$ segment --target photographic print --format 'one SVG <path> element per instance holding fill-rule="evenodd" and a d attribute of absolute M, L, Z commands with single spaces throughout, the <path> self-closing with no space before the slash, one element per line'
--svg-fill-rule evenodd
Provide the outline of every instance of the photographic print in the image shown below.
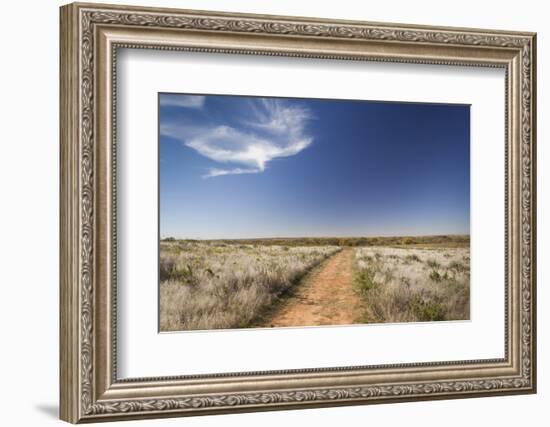
<path fill-rule="evenodd" d="M 536 123 L 537 35 L 533 32 L 399 24 L 161 8 L 73 3 L 60 8 L 60 181 L 59 262 L 60 419 L 73 423 L 144 419 L 537 393 Z M 212 357 L 213 349 L 224 349 L 220 357 Z"/>
<path fill-rule="evenodd" d="M 291 327 L 463 320 L 470 318 L 470 105 L 195 94 L 159 93 L 159 331 L 180 331 L 246 328 Z"/>

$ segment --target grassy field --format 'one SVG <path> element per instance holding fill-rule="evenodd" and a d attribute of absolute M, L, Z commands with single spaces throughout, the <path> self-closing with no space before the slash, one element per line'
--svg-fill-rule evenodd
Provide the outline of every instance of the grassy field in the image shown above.
<path fill-rule="evenodd" d="M 346 264 L 348 283 L 337 283 L 339 287 L 349 287 L 355 295 L 358 307 L 348 307 L 355 313 L 353 323 L 369 323 L 462 320 L 469 318 L 470 259 L 469 254 L 469 236 L 428 236 L 422 237 L 335 238 L 259 239 L 200 241 L 165 239 L 160 243 L 160 330 L 165 331 L 237 328 L 257 326 L 259 320 L 273 312 L 273 308 L 285 303 L 287 296 L 303 284 L 302 278 L 308 274 L 308 288 L 311 295 L 318 295 L 311 277 L 324 277 L 324 288 L 332 276 L 319 274 L 331 259 L 344 248 L 353 260 Z M 300 298 L 311 312 L 318 312 L 313 305 L 321 303 Z M 310 319 L 305 319 L 307 325 L 318 325 L 320 321 L 312 315 Z M 293 312 L 302 310 L 298 305 Z M 316 275 L 309 274 L 315 268 Z M 326 302 L 318 308 L 327 307 Z"/>
<path fill-rule="evenodd" d="M 245 244 L 267 246 L 338 246 L 342 247 L 383 246 L 412 247 L 469 247 L 470 241 L 469 235 L 434 235 L 432 236 L 392 236 L 370 237 L 308 237 L 286 238 L 241 239 L 229 239 L 211 240 L 210 243 L 223 245 L 224 244 L 241 245 Z M 164 242 L 174 242 L 178 240 L 169 237 L 162 240 Z M 187 242 L 202 242 L 197 240 L 184 240 Z"/>
<path fill-rule="evenodd" d="M 454 320 L 462 320 L 469 319 L 470 305 L 470 257 L 468 248 L 421 249 L 412 248 L 408 249 L 379 247 L 356 249 L 356 261 L 355 288 L 362 298 L 362 308 L 361 323 L 408 322 Z"/>
<path fill-rule="evenodd" d="M 300 280 L 306 273 L 325 259 L 340 250 L 337 246 L 314 247 L 316 246 L 295 247 L 268 245 L 230 244 L 215 242 L 163 241 L 160 247 L 160 328 L 163 331 L 236 328 L 248 326 L 283 294 Z"/>

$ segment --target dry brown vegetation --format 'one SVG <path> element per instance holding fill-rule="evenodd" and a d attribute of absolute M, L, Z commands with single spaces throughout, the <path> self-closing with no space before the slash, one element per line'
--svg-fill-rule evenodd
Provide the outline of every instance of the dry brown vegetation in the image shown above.
<path fill-rule="evenodd" d="M 160 327 L 162 331 L 234 328 L 248 327 L 267 308 L 273 304 L 310 270 L 322 261 L 339 250 L 337 246 L 314 247 L 264 246 L 245 244 L 232 244 L 213 242 L 163 241 L 160 247 Z"/>
<path fill-rule="evenodd" d="M 221 245 L 227 244 L 236 245 L 244 245 L 242 244 L 269 246 L 269 245 L 282 246 L 338 246 L 342 247 L 349 246 L 373 246 L 424 247 L 469 247 L 470 241 L 470 235 L 433 235 L 431 236 L 393 236 L 387 237 L 383 236 L 379 237 L 309 237 L 287 238 L 242 239 L 226 239 L 209 241 L 210 243 Z M 163 240 L 165 242 L 174 242 L 177 240 L 169 237 Z M 201 241 L 185 240 L 188 242 L 199 242 Z"/>
<path fill-rule="evenodd" d="M 349 323 L 413 322 L 469 319 L 470 305 L 470 269 L 469 236 L 429 236 L 421 237 L 257 239 L 202 241 L 164 239 L 160 244 L 160 329 L 164 331 L 237 328 L 252 327 L 260 325 L 274 326 L 286 324 L 270 317 L 276 312 L 300 314 L 300 325 L 314 325 L 327 324 L 327 319 L 354 319 Z M 335 258 L 323 263 L 328 258 L 340 251 L 343 247 L 353 260 L 338 268 L 345 271 L 325 272 Z M 343 295 L 356 295 L 353 303 L 339 304 L 326 302 L 339 299 L 339 291 Z M 347 280 L 334 280 L 336 273 Z M 315 299 L 315 306 L 304 306 Z M 286 306 L 300 303 L 295 308 Z M 312 296 L 308 300 L 302 293 Z M 317 266 L 313 275 L 309 273 Z M 323 282 L 320 277 L 329 278 Z"/>
<path fill-rule="evenodd" d="M 361 322 L 366 323 L 434 321 L 451 320 L 469 320 L 470 306 L 470 256 L 468 248 L 423 249 L 409 249 L 378 247 L 356 249 L 356 270 L 355 283 L 356 291 L 362 296 L 363 302 Z"/>

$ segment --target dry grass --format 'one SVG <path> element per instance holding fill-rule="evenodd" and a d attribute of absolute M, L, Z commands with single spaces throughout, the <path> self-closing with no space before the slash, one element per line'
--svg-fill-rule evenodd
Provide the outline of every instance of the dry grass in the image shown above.
<path fill-rule="evenodd" d="M 283 294 L 296 283 L 310 270 L 340 248 L 334 246 L 308 247 L 267 246 L 247 244 L 230 244 L 214 242 L 162 241 L 160 253 L 160 330 L 165 331 L 237 328 L 247 327 Z"/>
<path fill-rule="evenodd" d="M 401 236 L 357 237 L 308 237 L 286 238 L 282 237 L 274 238 L 242 239 L 226 239 L 209 241 L 212 243 L 219 244 L 232 244 L 236 245 L 249 244 L 255 245 L 296 246 L 338 246 L 342 247 L 351 246 L 355 247 L 368 246 L 420 247 L 469 247 L 470 243 L 470 235 L 427 235 L 425 236 Z M 162 242 L 173 242 L 177 241 L 175 238 L 167 237 Z"/>
<path fill-rule="evenodd" d="M 406 249 L 382 247 L 371 247 L 356 249 L 356 269 L 355 286 L 363 301 L 361 322 L 370 323 L 457 320 L 469 319 L 470 305 L 470 263 L 469 248 L 418 249 L 414 248 Z"/>

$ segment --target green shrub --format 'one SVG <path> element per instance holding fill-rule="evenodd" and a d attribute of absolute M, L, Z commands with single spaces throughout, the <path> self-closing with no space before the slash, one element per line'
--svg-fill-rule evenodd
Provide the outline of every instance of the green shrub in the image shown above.
<path fill-rule="evenodd" d="M 449 264 L 449 269 L 454 270 L 455 270 L 458 272 L 465 272 L 467 269 L 463 264 L 456 261 L 453 262 Z"/>
<path fill-rule="evenodd" d="M 439 268 L 440 266 L 440 265 L 437 261 L 433 260 L 427 260 L 427 265 L 433 269 Z"/>
<path fill-rule="evenodd" d="M 374 280 L 374 273 L 369 269 L 364 269 L 357 273 L 355 277 L 356 286 L 360 292 L 364 294 L 369 292 L 377 288 L 378 284 Z"/>
<path fill-rule="evenodd" d="M 442 276 L 440 275 L 438 271 L 434 270 L 432 270 L 429 276 L 431 280 L 435 282 L 439 282 L 442 280 Z"/>
<path fill-rule="evenodd" d="M 445 320 L 445 310 L 443 306 L 437 302 L 432 300 L 426 299 L 419 295 L 415 295 L 409 303 L 409 307 L 411 310 L 420 321 L 440 321 Z"/>

